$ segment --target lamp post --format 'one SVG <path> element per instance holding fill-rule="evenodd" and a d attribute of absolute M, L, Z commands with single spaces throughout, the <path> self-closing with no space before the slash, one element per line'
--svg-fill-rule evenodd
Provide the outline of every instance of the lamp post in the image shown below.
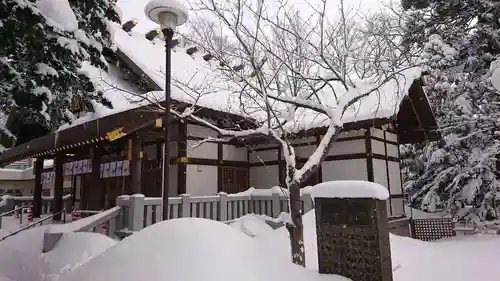
<path fill-rule="evenodd" d="M 188 11 L 182 4 L 175 0 L 152 0 L 145 6 L 145 14 L 150 20 L 160 25 L 163 34 L 165 38 L 166 57 L 165 86 L 165 113 L 163 117 L 164 138 L 163 159 L 163 185 L 162 198 L 163 220 L 167 220 L 169 217 L 169 207 L 168 203 L 169 189 L 169 171 L 170 161 L 168 145 L 170 138 L 170 129 L 169 131 L 171 100 L 170 102 L 171 90 L 171 54 L 172 38 L 176 27 L 184 24 L 187 20 Z"/>

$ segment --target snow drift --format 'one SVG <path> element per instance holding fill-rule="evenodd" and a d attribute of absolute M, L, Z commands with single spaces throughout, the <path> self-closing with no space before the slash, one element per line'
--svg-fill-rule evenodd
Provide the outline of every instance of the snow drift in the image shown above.
<path fill-rule="evenodd" d="M 264 251 L 255 240 L 235 229 L 223 223 L 199 218 L 183 218 L 166 221 L 156 224 L 144 229 L 130 237 L 66 275 L 61 276 L 61 281 L 103 281 L 116 280 L 125 281 L 148 280 L 169 280 L 196 281 L 203 280 L 232 281 L 236 279 L 240 281 L 268 281 L 282 280 L 295 281 L 327 279 L 331 281 L 338 280 L 348 280 L 339 276 L 323 276 L 295 265 L 288 261 L 280 259 L 271 251 Z"/>

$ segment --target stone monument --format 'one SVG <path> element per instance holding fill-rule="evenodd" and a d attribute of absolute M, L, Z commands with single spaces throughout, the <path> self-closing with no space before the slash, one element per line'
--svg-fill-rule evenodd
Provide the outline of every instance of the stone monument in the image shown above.
<path fill-rule="evenodd" d="M 314 187 L 312 191 L 315 207 L 319 272 L 325 274 L 336 274 L 344 276 L 356 281 L 392 281 L 392 271 L 386 200 L 389 196 L 387 189 L 379 184 L 357 181 L 335 181 L 322 183 Z"/>

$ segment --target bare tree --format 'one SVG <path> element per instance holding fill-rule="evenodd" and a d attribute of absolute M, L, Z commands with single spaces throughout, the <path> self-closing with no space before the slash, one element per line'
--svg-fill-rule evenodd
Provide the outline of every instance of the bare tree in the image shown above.
<path fill-rule="evenodd" d="M 192 6 L 190 34 L 184 36 L 185 41 L 195 45 L 214 58 L 210 61 L 214 69 L 202 79 L 183 78 L 173 77 L 173 85 L 192 98 L 193 107 L 171 110 L 171 114 L 181 119 L 187 119 L 212 129 L 221 137 L 203 140 L 218 141 L 256 136 L 271 138 L 281 147 L 286 163 L 286 187 L 289 191 L 290 220 L 287 225 L 290 236 L 293 263 L 305 266 L 305 255 L 300 198 L 300 187 L 318 169 L 342 128 L 345 113 L 356 108 L 363 99 L 371 95 L 378 95 L 386 83 L 396 86 L 391 89 L 398 92 L 406 78 L 405 71 L 414 66 L 412 60 L 399 51 L 396 42 L 399 35 L 390 16 L 379 15 L 363 18 L 357 9 L 347 9 L 342 0 L 337 7 L 329 7 L 326 0 L 313 4 L 304 3 L 297 6 L 282 0 L 270 1 L 268 6 L 261 0 L 218 1 L 214 0 L 198 0 Z M 241 114 L 256 120 L 254 129 L 227 128 L 197 116 L 195 106 L 200 97 L 222 93 L 232 98 L 230 103 L 239 107 Z M 290 141 L 294 134 L 303 127 L 304 123 L 312 127 L 325 126 L 325 132 L 317 148 L 301 168 L 297 168 L 295 151 Z M 159 102 L 161 95 L 141 95 L 140 98 L 164 111 Z"/>

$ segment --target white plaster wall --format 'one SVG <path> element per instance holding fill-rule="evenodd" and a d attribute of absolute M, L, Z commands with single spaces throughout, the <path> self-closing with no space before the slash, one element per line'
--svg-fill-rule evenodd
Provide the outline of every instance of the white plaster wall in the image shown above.
<path fill-rule="evenodd" d="M 364 135 L 366 131 L 365 129 L 362 129 L 358 130 L 354 130 L 342 132 L 338 135 L 339 139 L 346 138 L 361 136 L 365 136 Z"/>
<path fill-rule="evenodd" d="M 250 182 L 250 186 L 255 188 L 260 189 L 270 188 L 274 186 L 279 185 L 279 169 L 277 165 L 270 165 L 266 166 L 250 167 L 249 172 Z"/>
<path fill-rule="evenodd" d="M 204 196 L 213 195 L 217 193 L 218 189 L 218 179 L 217 166 L 197 165 L 187 165 L 187 169 L 186 192 L 193 196 Z"/>
<path fill-rule="evenodd" d="M 386 139 L 393 142 L 398 142 L 398 139 L 396 134 L 392 133 L 386 131 Z"/>
<path fill-rule="evenodd" d="M 379 138 L 384 139 L 384 131 L 380 129 L 376 128 L 370 128 L 370 131 L 371 135 Z"/>
<path fill-rule="evenodd" d="M 373 140 L 372 138 L 371 143 L 372 149 L 372 153 L 382 155 L 386 155 L 385 148 L 385 144 L 382 142 L 377 140 Z"/>
<path fill-rule="evenodd" d="M 308 158 L 313 154 L 317 147 L 316 146 L 308 145 L 309 146 L 294 147 L 296 156 L 300 158 Z"/>
<path fill-rule="evenodd" d="M 224 144 L 223 147 L 223 160 L 238 161 L 248 161 L 247 156 L 247 147 L 239 147 L 232 145 L 228 145 Z"/>
<path fill-rule="evenodd" d="M 368 180 L 366 159 L 353 159 L 351 160 L 344 160 L 330 161 L 326 161 L 322 163 L 322 181 L 345 180 Z"/>
<path fill-rule="evenodd" d="M 387 178 L 386 161 L 384 160 L 377 159 L 373 159 L 373 160 L 374 182 L 382 185 L 386 187 L 387 189 L 388 185 Z"/>
<path fill-rule="evenodd" d="M 217 137 L 217 132 L 209 128 L 194 124 L 187 124 L 187 135 L 189 136 L 202 137 L 206 137 L 210 136 L 211 137 Z"/>
<path fill-rule="evenodd" d="M 390 161 L 388 162 L 389 166 L 389 180 L 390 184 L 391 194 L 402 194 L 402 186 L 401 175 L 400 166 L 399 162 L 394 162 Z"/>
<path fill-rule="evenodd" d="M 393 198 L 389 200 L 391 200 L 392 214 L 388 212 L 389 216 L 392 217 L 400 217 L 404 215 L 404 208 L 403 199 L 401 198 Z"/>
<path fill-rule="evenodd" d="M 399 157 L 398 148 L 398 146 L 393 144 L 387 143 L 387 155 L 393 157 Z"/>
<path fill-rule="evenodd" d="M 278 160 L 278 150 L 276 149 L 273 149 L 269 150 L 251 151 L 250 156 L 250 163 L 254 163 L 270 161 L 274 161 Z"/>
<path fill-rule="evenodd" d="M 187 157 L 195 158 L 212 159 L 217 159 L 218 155 L 218 145 L 215 143 L 204 143 L 200 145 L 195 148 L 191 148 L 198 143 L 197 142 L 197 141 L 192 140 L 188 140 L 187 143 L 187 147 L 190 148 L 187 152 Z"/>
<path fill-rule="evenodd" d="M 364 153 L 366 152 L 366 149 L 365 140 L 361 139 L 359 140 L 354 140 L 338 142 L 334 142 L 328 154 L 329 155 L 343 155 L 347 154 Z"/>

